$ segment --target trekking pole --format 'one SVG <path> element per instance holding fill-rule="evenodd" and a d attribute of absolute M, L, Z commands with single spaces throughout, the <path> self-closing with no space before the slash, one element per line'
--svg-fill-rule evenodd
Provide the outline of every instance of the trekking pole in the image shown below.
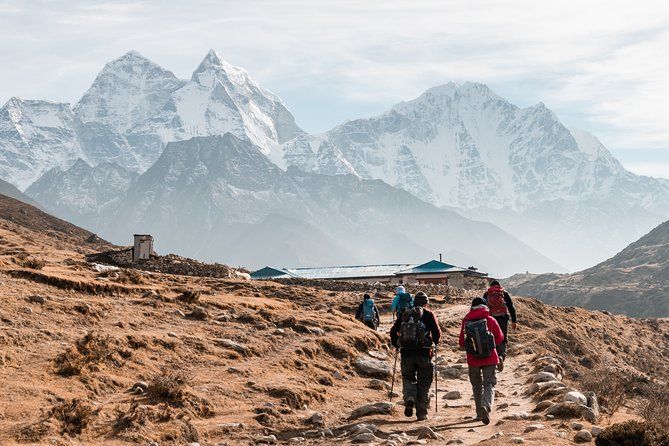
<path fill-rule="evenodd" d="M 399 349 L 395 349 L 395 357 L 393 371 L 392 376 L 392 380 L 389 398 L 389 402 L 393 403 L 392 402 L 393 395 L 394 391 L 394 386 L 396 371 L 397 362 Z"/>
<path fill-rule="evenodd" d="M 435 375 L 435 412 L 438 413 L 438 372 L 437 368 L 438 352 L 438 348 L 436 343 L 435 346 L 435 363 L 434 367 Z"/>

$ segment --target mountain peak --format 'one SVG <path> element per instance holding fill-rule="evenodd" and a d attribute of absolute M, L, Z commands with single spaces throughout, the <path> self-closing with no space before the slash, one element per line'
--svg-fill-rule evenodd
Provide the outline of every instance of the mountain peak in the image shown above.
<path fill-rule="evenodd" d="M 220 56 L 214 49 L 211 49 L 193 73 L 192 80 L 197 80 L 198 75 L 205 72 L 212 71 L 220 73 L 225 73 L 225 75 L 234 79 L 246 77 L 246 71 L 241 68 L 234 66 L 223 59 Z"/>

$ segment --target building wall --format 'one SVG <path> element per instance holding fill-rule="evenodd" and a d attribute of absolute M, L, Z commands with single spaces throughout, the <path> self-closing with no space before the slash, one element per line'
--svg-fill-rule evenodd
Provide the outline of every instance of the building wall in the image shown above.
<path fill-rule="evenodd" d="M 137 236 L 134 238 L 133 253 L 133 261 L 150 259 L 151 254 L 153 250 L 153 238 L 150 236 Z"/>

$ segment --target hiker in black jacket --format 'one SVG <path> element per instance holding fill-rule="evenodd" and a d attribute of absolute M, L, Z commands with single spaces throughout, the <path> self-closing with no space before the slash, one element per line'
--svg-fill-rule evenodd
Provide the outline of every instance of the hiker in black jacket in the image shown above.
<path fill-rule="evenodd" d="M 418 292 L 414 298 L 414 307 L 404 311 L 401 317 L 396 320 L 390 331 L 391 343 L 396 349 L 400 349 L 403 390 L 403 396 L 405 408 L 404 415 L 411 418 L 415 406 L 418 421 L 426 420 L 429 406 L 429 391 L 433 381 L 434 365 L 432 361 L 434 354 L 433 344 L 438 344 L 441 337 L 441 331 L 435 313 L 426 308 L 429 302 L 428 296 L 422 292 Z"/>
<path fill-rule="evenodd" d="M 499 357 L 498 370 L 502 371 L 504 367 L 504 362 L 507 352 L 508 327 L 509 319 L 511 319 L 513 331 L 517 330 L 517 325 L 516 312 L 510 295 L 504 289 L 497 280 L 493 280 L 490 284 L 490 288 L 484 293 L 483 298 L 490 311 L 490 315 L 497 321 L 504 335 L 504 341 L 497 346 L 497 352 Z"/>

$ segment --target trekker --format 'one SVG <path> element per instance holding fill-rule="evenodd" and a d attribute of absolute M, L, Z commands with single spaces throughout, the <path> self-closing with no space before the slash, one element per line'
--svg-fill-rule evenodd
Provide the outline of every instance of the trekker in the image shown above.
<path fill-rule="evenodd" d="M 380 321 L 380 317 L 378 309 L 369 294 L 364 294 L 363 302 L 359 306 L 356 312 L 356 319 L 364 323 L 365 325 L 374 330 L 377 330 Z"/>
<path fill-rule="evenodd" d="M 390 331 L 391 343 L 399 352 L 401 356 L 401 370 L 403 387 L 404 411 L 404 416 L 411 417 L 415 408 L 418 421 L 426 420 L 429 406 L 429 393 L 433 380 L 434 366 L 432 359 L 434 352 L 433 344 L 438 344 L 441 337 L 441 332 L 436 315 L 430 310 L 426 308 L 429 302 L 428 296 L 422 292 L 418 292 L 414 299 L 414 306 L 403 311 L 401 315 L 395 322 Z"/>
<path fill-rule="evenodd" d="M 511 319 L 513 331 L 517 330 L 517 325 L 516 312 L 511 297 L 504 289 L 497 280 L 493 280 L 490 285 L 490 288 L 484 293 L 483 298 L 490 311 L 490 315 L 497 321 L 504 335 L 504 341 L 496 348 L 500 359 L 497 367 L 500 372 L 504 370 L 504 362 L 507 354 L 508 336 L 508 327 L 509 319 Z"/>
<path fill-rule="evenodd" d="M 470 382 L 472 387 L 476 410 L 476 420 L 481 420 L 485 426 L 490 423 L 490 413 L 493 406 L 494 390 L 496 383 L 496 369 L 499 359 L 496 347 L 503 342 L 504 336 L 497 321 L 492 317 L 483 299 L 476 297 L 472 302 L 470 310 L 463 320 L 459 337 L 459 347 L 467 352 L 467 360 Z"/>
<path fill-rule="evenodd" d="M 398 286 L 396 290 L 396 294 L 391 305 L 391 309 L 393 313 L 393 321 L 394 321 L 400 318 L 401 314 L 404 310 L 413 306 L 413 300 L 411 294 L 406 292 L 405 288 L 402 286 Z"/>

